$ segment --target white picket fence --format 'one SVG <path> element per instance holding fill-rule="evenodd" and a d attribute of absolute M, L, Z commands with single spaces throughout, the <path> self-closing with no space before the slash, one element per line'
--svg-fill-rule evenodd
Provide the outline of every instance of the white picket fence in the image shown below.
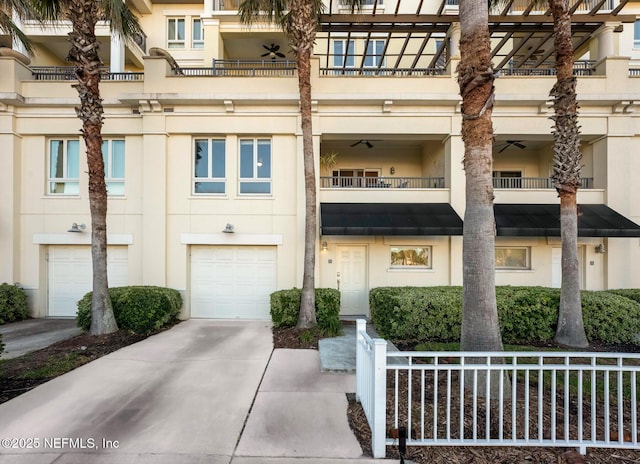
<path fill-rule="evenodd" d="M 640 449 L 638 398 L 640 390 L 640 354 L 580 352 L 407 352 L 389 351 L 384 340 L 371 338 L 366 332 L 366 321 L 357 320 L 356 398 L 362 405 L 372 431 L 372 450 L 375 458 L 384 458 L 386 445 L 398 444 L 396 429 L 406 428 L 407 446 L 529 446 L 576 447 L 584 454 L 588 447 Z"/>

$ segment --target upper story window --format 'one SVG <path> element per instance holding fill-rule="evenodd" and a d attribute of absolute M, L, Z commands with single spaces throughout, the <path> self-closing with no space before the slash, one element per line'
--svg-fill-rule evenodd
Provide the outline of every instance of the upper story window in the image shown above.
<path fill-rule="evenodd" d="M 55 195 L 61 194 L 66 195 L 79 195 L 79 140 L 71 140 L 59 139 L 57 140 L 50 140 L 49 147 L 49 161 L 48 194 Z"/>
<path fill-rule="evenodd" d="M 192 49 L 200 49 L 204 48 L 204 31 L 201 19 L 195 18 L 192 22 Z"/>
<path fill-rule="evenodd" d="M 102 149 L 105 172 L 105 179 L 108 195 L 113 196 L 119 196 L 124 195 L 125 161 L 125 140 L 103 140 Z"/>
<path fill-rule="evenodd" d="M 225 140 L 221 139 L 196 139 L 194 146 L 194 161 L 193 194 L 226 194 L 226 167 Z"/>
<path fill-rule="evenodd" d="M 432 269 L 431 249 L 430 245 L 426 247 L 401 246 L 390 248 L 390 258 L 391 268 Z"/>
<path fill-rule="evenodd" d="M 385 46 L 385 40 L 370 40 L 366 45 L 366 52 L 364 60 L 364 67 L 380 67 L 384 66 L 384 61 L 383 54 Z"/>
<path fill-rule="evenodd" d="M 271 194 L 272 172 L 271 139 L 240 139 L 240 150 L 239 169 L 240 173 L 239 194 Z"/>
<path fill-rule="evenodd" d="M 640 20 L 636 20 L 634 24 L 634 48 L 640 48 Z"/>
<path fill-rule="evenodd" d="M 185 48 L 185 18 L 167 18 L 167 44 L 168 48 Z"/>
<path fill-rule="evenodd" d="M 495 247 L 495 268 L 498 270 L 523 270 L 530 269 L 530 247 Z"/>
<path fill-rule="evenodd" d="M 351 68 L 355 67 L 355 44 L 353 40 L 334 40 L 333 45 L 333 66 L 336 67 L 343 68 L 341 67 Z"/>

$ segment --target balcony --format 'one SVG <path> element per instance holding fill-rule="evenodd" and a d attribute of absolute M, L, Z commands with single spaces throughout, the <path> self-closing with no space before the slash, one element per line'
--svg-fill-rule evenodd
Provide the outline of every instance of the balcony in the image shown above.
<path fill-rule="evenodd" d="M 497 189 L 553 189 L 553 180 L 550 178 L 522 177 L 493 177 L 493 187 Z M 588 178 L 580 178 L 581 186 L 582 189 L 593 189 L 593 178 Z"/>
<path fill-rule="evenodd" d="M 556 76 L 556 70 L 554 67 L 555 62 L 545 61 L 545 62 L 529 67 L 525 65 L 521 67 L 514 67 L 510 65 L 499 69 L 500 74 L 504 76 Z M 574 61 L 573 74 L 577 76 L 589 76 L 595 74 L 595 61 L 591 60 L 583 60 L 579 61 Z"/>
<path fill-rule="evenodd" d="M 263 77 L 286 76 L 295 76 L 296 72 L 296 62 L 292 60 L 218 60 L 214 59 L 211 68 L 195 67 L 188 68 L 180 67 L 174 69 L 174 74 L 181 76 L 216 77 Z"/>
<path fill-rule="evenodd" d="M 75 74 L 76 66 L 32 66 L 31 68 L 33 79 L 43 81 L 59 81 L 76 80 Z M 100 72 L 101 80 L 106 81 L 142 81 L 145 73 L 139 72 L 110 72 L 108 67 L 101 67 Z"/>
<path fill-rule="evenodd" d="M 338 188 L 361 189 L 440 189 L 445 188 L 445 183 L 443 177 L 367 177 L 339 176 L 328 176 L 324 177 L 320 177 L 320 184 L 321 188 Z"/>
<path fill-rule="evenodd" d="M 440 68 L 436 67 L 432 68 L 358 68 L 354 69 L 334 67 L 323 67 L 319 69 L 322 76 L 438 76 L 445 75 L 448 71 L 444 68 Z"/>

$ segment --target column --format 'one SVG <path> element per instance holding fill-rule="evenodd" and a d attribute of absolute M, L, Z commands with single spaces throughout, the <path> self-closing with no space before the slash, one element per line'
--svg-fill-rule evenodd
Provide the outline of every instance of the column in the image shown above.
<path fill-rule="evenodd" d="M 112 32 L 111 34 L 110 55 L 110 72 L 124 72 L 125 56 L 125 48 L 123 40 L 116 34 Z"/>
<path fill-rule="evenodd" d="M 0 223 L 2 227 L 0 245 L 0 282 L 14 283 L 19 278 L 19 267 L 20 227 L 21 221 L 19 212 L 20 206 L 20 186 L 21 172 L 20 139 L 15 133 L 15 124 L 13 112 L 0 103 L 0 144 L 3 148 L 3 154 L 0 158 L 0 198 L 4 199 L 0 203 Z"/>
<path fill-rule="evenodd" d="M 614 25 L 611 23 L 605 23 L 596 33 L 598 40 L 598 55 L 597 59 L 598 61 L 615 55 L 614 29 Z"/>
<path fill-rule="evenodd" d="M 460 58 L 460 47 L 459 49 L 460 42 L 461 32 L 459 23 L 451 23 L 449 30 L 450 48 L 450 58 Z"/>
<path fill-rule="evenodd" d="M 445 186 L 449 189 L 450 195 L 450 203 L 453 208 L 460 217 L 464 219 L 465 204 L 466 182 L 465 174 L 462 163 L 464 155 L 464 144 L 460 135 L 461 121 L 461 117 L 452 117 L 452 135 L 445 142 Z M 450 285 L 462 285 L 462 275 L 463 271 L 462 258 L 462 236 L 450 236 L 450 257 L 449 261 L 450 269 Z"/>

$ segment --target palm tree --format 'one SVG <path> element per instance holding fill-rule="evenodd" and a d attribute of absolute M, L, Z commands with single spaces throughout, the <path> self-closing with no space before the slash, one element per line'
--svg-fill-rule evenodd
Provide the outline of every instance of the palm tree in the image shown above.
<path fill-rule="evenodd" d="M 87 148 L 87 159 L 89 179 L 89 199 L 92 225 L 91 238 L 93 273 L 92 318 L 90 333 L 96 335 L 111 333 L 118 330 L 108 290 L 107 267 L 107 195 L 102 148 L 103 105 L 99 87 L 101 61 L 98 54 L 99 44 L 95 35 L 95 28 L 97 21 L 106 18 L 110 23 L 112 32 L 124 38 L 130 37 L 141 32 L 137 19 L 121 0 L 32 0 L 36 8 L 42 12 L 44 17 L 54 20 L 64 18 L 71 22 L 72 30 L 69 34 L 71 46 L 67 59 L 77 64 L 75 74 L 78 83 L 72 86 L 77 90 L 80 100 L 80 106 L 75 110 L 82 123 L 81 132 Z"/>
<path fill-rule="evenodd" d="M 243 23 L 251 24 L 258 20 L 264 20 L 278 25 L 286 35 L 290 46 L 296 58 L 300 98 L 301 128 L 303 141 L 303 158 L 305 181 L 305 244 L 303 280 L 300 309 L 297 328 L 309 328 L 316 325 L 315 304 L 315 256 L 317 225 L 316 187 L 312 132 L 310 62 L 319 22 L 324 7 L 321 0 L 244 0 L 239 7 L 240 18 Z"/>
<path fill-rule="evenodd" d="M 588 347 L 583 321 L 580 289 L 577 238 L 578 233 L 577 190 L 580 185 L 581 160 L 577 97 L 576 90 L 577 79 L 573 74 L 573 46 L 571 36 L 571 20 L 569 0 L 548 0 L 553 18 L 554 26 L 555 64 L 557 76 L 556 82 L 549 94 L 554 97 L 553 105 L 554 114 L 551 118 L 554 122 L 554 153 L 553 182 L 560 198 L 560 210 L 562 257 L 561 265 L 562 271 L 561 297 L 555 341 L 560 344 L 575 347 Z"/>
<path fill-rule="evenodd" d="M 12 42 L 18 41 L 21 42 L 27 52 L 32 53 L 33 47 L 29 39 L 14 22 L 14 15 L 21 20 L 33 18 L 37 18 L 36 12 L 33 9 L 31 4 L 22 0 L 0 0 L 0 31 L 10 36 Z"/>
<path fill-rule="evenodd" d="M 492 162 L 492 150 L 493 132 L 491 118 L 494 95 L 494 73 L 490 58 L 491 52 L 488 22 L 488 0 L 466 0 L 459 3 L 461 36 L 460 45 L 461 60 L 458 69 L 458 80 L 462 97 L 462 137 L 465 145 L 464 166 L 466 177 L 466 199 L 463 235 L 463 313 L 461 339 L 461 350 L 466 351 L 501 351 L 502 347 L 495 292 L 495 223 L 493 207 Z"/>

